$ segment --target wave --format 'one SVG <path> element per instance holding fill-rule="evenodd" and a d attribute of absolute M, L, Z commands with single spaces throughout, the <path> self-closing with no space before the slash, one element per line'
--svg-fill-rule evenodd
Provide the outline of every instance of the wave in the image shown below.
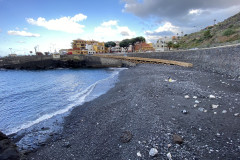
<path fill-rule="evenodd" d="M 124 69 L 124 68 L 120 70 L 121 69 L 119 69 L 111 74 L 112 75 L 104 79 L 98 81 L 91 85 L 81 92 L 69 98 L 68 101 L 74 102 L 73 103 L 69 105 L 65 108 L 49 114 L 46 114 L 33 121 L 28 122 L 23 124 L 18 127 L 16 127 L 12 129 L 11 130 L 6 132 L 7 136 L 8 135 L 19 132 L 19 131 L 30 127 L 43 121 L 51 118 L 55 116 L 63 114 L 69 111 L 74 107 L 78 105 L 81 105 L 86 102 L 85 100 L 87 96 L 89 96 L 92 92 L 96 86 L 104 82 L 114 78 L 114 77 L 118 75 L 120 71 Z"/>

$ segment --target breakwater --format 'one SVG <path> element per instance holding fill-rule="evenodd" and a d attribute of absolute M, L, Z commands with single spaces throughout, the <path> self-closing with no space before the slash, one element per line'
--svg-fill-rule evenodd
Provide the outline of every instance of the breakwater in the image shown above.
<path fill-rule="evenodd" d="M 59 58 L 53 58 L 53 56 L 27 56 L 9 57 L 5 57 L 0 59 L 0 68 L 11 69 L 22 69 L 31 70 L 44 69 L 65 68 L 97 68 L 118 67 L 125 67 L 134 66 L 134 64 L 132 63 L 120 60 L 110 59 L 105 58 L 86 55 L 61 55 L 61 57 Z"/>
<path fill-rule="evenodd" d="M 195 68 L 208 71 L 222 74 L 227 75 L 233 77 L 240 77 L 240 45 L 236 45 L 234 46 L 218 47 L 214 48 L 200 49 L 196 50 L 178 51 L 158 52 L 148 53 L 131 53 L 127 55 L 130 57 L 135 57 L 152 58 L 163 59 L 179 61 L 185 62 L 192 63 Z"/>

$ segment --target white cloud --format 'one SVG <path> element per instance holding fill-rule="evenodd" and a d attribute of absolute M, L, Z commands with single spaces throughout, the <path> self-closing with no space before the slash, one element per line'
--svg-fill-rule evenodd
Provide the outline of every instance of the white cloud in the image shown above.
<path fill-rule="evenodd" d="M 111 21 L 104 22 L 100 25 L 103 26 L 107 26 L 105 27 L 110 26 L 116 26 L 117 24 L 117 20 L 109 20 Z"/>
<path fill-rule="evenodd" d="M 28 28 L 24 28 L 24 30 L 28 30 Z"/>
<path fill-rule="evenodd" d="M 58 19 L 53 19 L 47 20 L 44 18 L 40 17 L 36 20 L 35 20 L 32 18 L 28 18 L 26 19 L 28 23 L 34 25 L 43 27 L 48 29 L 49 30 L 61 31 L 69 33 L 76 33 L 76 34 L 84 32 L 83 28 L 86 26 L 77 23 L 86 19 L 87 19 L 87 16 L 82 14 L 78 14 L 73 17 L 62 17 Z"/>
<path fill-rule="evenodd" d="M 165 22 L 165 23 L 156 29 L 157 30 L 151 31 L 145 31 L 145 34 L 148 35 L 155 35 L 164 36 L 169 35 L 176 34 L 181 32 L 179 27 L 173 25 L 169 22 Z"/>
<path fill-rule="evenodd" d="M 9 36 L 10 35 L 14 35 L 28 37 L 39 37 L 40 35 L 41 34 L 37 34 L 24 31 L 17 31 L 12 30 L 8 31 Z"/>
<path fill-rule="evenodd" d="M 203 11 L 204 10 L 198 9 L 191 9 L 188 14 L 191 15 L 200 15 Z"/>
<path fill-rule="evenodd" d="M 135 36 L 136 36 L 136 34 L 135 32 L 130 30 L 127 26 L 120 26 L 118 25 L 118 21 L 114 20 L 109 20 L 111 21 L 104 22 L 99 26 L 94 28 L 94 35 L 91 36 L 95 38 L 94 39 L 101 41 L 118 40 L 126 39 L 127 38 L 131 38 Z"/>
<path fill-rule="evenodd" d="M 178 26 L 174 26 L 173 24 L 169 22 L 165 22 L 156 29 L 152 31 L 148 31 L 150 30 L 144 32 L 146 37 L 146 40 L 149 42 L 153 42 L 158 39 L 162 37 L 168 37 L 179 34 L 180 36 L 181 32 L 181 31 L 179 27 Z"/>
<path fill-rule="evenodd" d="M 17 43 L 25 43 L 25 41 L 17 41 Z"/>

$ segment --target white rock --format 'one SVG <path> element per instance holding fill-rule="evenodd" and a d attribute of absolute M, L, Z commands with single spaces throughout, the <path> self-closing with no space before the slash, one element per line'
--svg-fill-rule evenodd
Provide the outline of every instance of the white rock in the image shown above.
<path fill-rule="evenodd" d="M 137 153 L 138 158 L 139 157 L 143 157 L 142 156 L 140 152 L 139 150 Z"/>
<path fill-rule="evenodd" d="M 235 113 L 234 116 L 237 116 L 235 117 L 239 116 L 239 113 Z"/>
<path fill-rule="evenodd" d="M 204 110 L 205 114 L 207 111 L 208 110 Z"/>
<path fill-rule="evenodd" d="M 189 95 L 185 95 L 184 98 L 189 99 L 191 97 Z"/>
<path fill-rule="evenodd" d="M 153 157 L 157 155 L 155 154 L 158 154 L 158 150 L 155 148 L 151 148 L 149 152 L 149 155 Z"/>
<path fill-rule="evenodd" d="M 212 109 L 215 109 L 219 107 L 219 105 L 212 104 Z"/>
<path fill-rule="evenodd" d="M 169 144 L 167 145 L 169 149 L 172 145 L 170 144 Z"/>
<path fill-rule="evenodd" d="M 193 96 L 193 99 L 197 99 L 197 96 Z"/>
<path fill-rule="evenodd" d="M 172 160 L 172 156 L 170 152 L 166 154 L 168 155 L 167 156 L 168 160 Z"/>
<path fill-rule="evenodd" d="M 225 110 L 222 111 L 223 115 L 224 114 L 228 112 Z"/>
<path fill-rule="evenodd" d="M 195 103 L 199 104 L 200 102 L 201 101 L 195 100 Z"/>
<path fill-rule="evenodd" d="M 214 112 L 214 114 L 217 114 L 217 112 Z"/>
<path fill-rule="evenodd" d="M 211 99 L 215 99 L 216 97 L 213 95 L 209 95 L 210 100 Z"/>
<path fill-rule="evenodd" d="M 194 107 L 197 107 L 199 105 L 195 104 L 194 103 Z"/>

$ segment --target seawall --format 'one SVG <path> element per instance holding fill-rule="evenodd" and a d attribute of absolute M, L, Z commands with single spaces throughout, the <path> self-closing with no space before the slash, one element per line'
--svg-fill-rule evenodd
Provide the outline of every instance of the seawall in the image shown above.
<path fill-rule="evenodd" d="M 55 59 L 51 56 L 27 56 L 9 57 L 5 57 L 0 59 L 0 68 L 11 69 L 22 69 L 31 70 L 44 69 L 65 68 L 96 68 L 117 67 L 125 67 L 134 66 L 134 64 L 129 62 L 113 59 L 107 59 L 105 58 L 86 55 L 64 55 L 59 58 L 61 59 Z"/>
<path fill-rule="evenodd" d="M 134 57 L 154 58 L 181 61 L 192 63 L 195 68 L 209 71 L 226 75 L 233 77 L 240 77 L 240 45 L 236 45 L 234 46 L 220 47 L 204 49 L 193 50 L 183 51 L 175 51 L 147 53 L 131 53 L 127 56 Z"/>

